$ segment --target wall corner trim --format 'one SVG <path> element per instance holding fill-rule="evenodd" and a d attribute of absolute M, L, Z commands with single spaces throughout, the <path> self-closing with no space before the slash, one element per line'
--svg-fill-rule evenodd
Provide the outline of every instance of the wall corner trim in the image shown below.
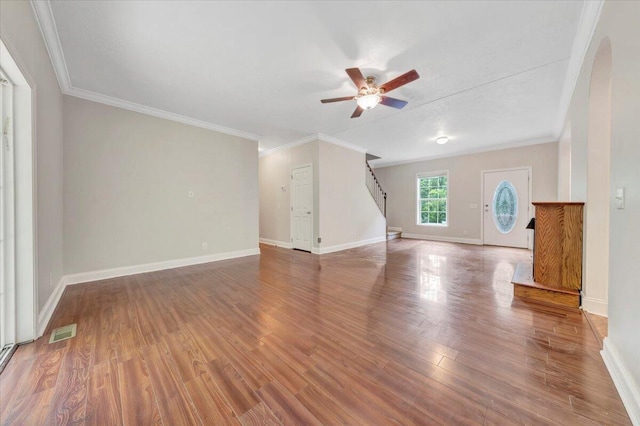
<path fill-rule="evenodd" d="M 360 146 L 356 145 L 350 143 L 334 137 L 320 133 L 318 133 L 317 136 L 318 140 L 333 144 L 339 146 L 361 153 L 365 153 L 369 150 Z"/>
<path fill-rule="evenodd" d="M 378 243 L 386 241 L 386 234 L 385 236 L 377 237 L 365 240 L 356 241 L 342 244 L 325 247 L 317 248 L 315 253 L 312 248 L 312 253 L 321 255 L 349 249 L 358 247 L 370 244 Z"/>
<path fill-rule="evenodd" d="M 615 386 L 619 393 L 625 407 L 633 425 L 640 425 L 640 384 L 636 383 L 633 377 L 610 338 L 606 337 L 603 343 L 603 349 L 600 353 L 610 374 Z"/>
<path fill-rule="evenodd" d="M 331 136 L 320 133 L 315 133 L 274 148 L 260 153 L 259 157 L 263 157 L 282 151 L 288 150 L 304 144 L 318 140 L 340 146 L 361 153 L 366 153 L 367 149 L 357 145 L 352 144 Z"/>
<path fill-rule="evenodd" d="M 259 238 L 259 242 L 268 245 L 290 249 L 292 248 L 292 244 L 291 242 L 287 242 L 269 239 L 263 238 Z"/>
<path fill-rule="evenodd" d="M 474 239 L 453 237 L 437 236 L 428 235 L 424 234 L 418 234 L 406 233 L 402 232 L 402 238 L 414 239 L 418 239 L 443 242 L 447 242 L 467 244 L 476 245 L 482 245 L 482 241 L 479 239 Z"/>
<path fill-rule="evenodd" d="M 555 135 L 551 135 L 532 139 L 528 139 L 483 147 L 464 150 L 454 152 L 445 154 L 426 157 L 414 158 L 406 160 L 392 161 L 386 161 L 382 159 L 372 161 L 371 167 L 374 169 L 422 162 L 446 158 L 460 157 L 464 156 L 508 149 L 511 149 L 535 145 L 550 143 L 557 143 L 558 139 Z"/>
<path fill-rule="evenodd" d="M 137 265 L 94 271 L 84 272 L 65 276 L 65 281 L 66 285 L 70 285 L 125 276 L 156 271 L 206 263 L 260 254 L 260 249 L 256 248 L 238 251 L 214 254 L 210 255 L 187 258 Z"/>
<path fill-rule="evenodd" d="M 236 129 L 166 111 L 129 101 L 74 87 L 71 82 L 56 24 L 49 0 L 30 0 L 36 21 L 39 27 L 62 93 L 67 95 L 140 113 L 214 131 L 255 141 L 259 141 L 261 137 L 251 133 Z"/>
<path fill-rule="evenodd" d="M 45 46 L 49 54 L 61 91 L 64 93 L 71 88 L 70 78 L 58 33 L 50 2 L 47 0 L 31 0 L 30 2 L 38 25 L 42 34 Z"/>
<path fill-rule="evenodd" d="M 63 275 L 43 307 L 43 309 L 39 312 L 38 317 L 36 334 L 36 338 L 41 337 L 44 333 L 63 294 L 66 286 L 65 278 Z"/>
<path fill-rule="evenodd" d="M 209 130 L 254 141 L 259 141 L 260 137 L 254 134 L 204 121 L 147 106 L 97 93 L 91 91 L 73 87 L 69 87 L 67 90 L 63 90 L 64 94 L 98 103 L 115 107 L 147 115 Z"/>
<path fill-rule="evenodd" d="M 63 276 L 55 288 L 51 295 L 38 315 L 37 330 L 37 337 L 41 337 L 46 329 L 64 292 L 65 286 L 76 284 L 125 276 L 137 274 L 206 263 L 260 254 L 260 250 L 258 247 L 250 249 L 196 257 L 179 259 L 153 263 L 86 272 Z"/>
<path fill-rule="evenodd" d="M 584 296 L 582 299 L 582 309 L 590 313 L 606 317 L 608 317 L 608 301 L 606 300 Z"/>

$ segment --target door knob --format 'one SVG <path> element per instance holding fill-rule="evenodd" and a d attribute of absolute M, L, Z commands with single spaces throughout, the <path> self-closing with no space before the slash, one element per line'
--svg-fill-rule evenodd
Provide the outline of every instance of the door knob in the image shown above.
<path fill-rule="evenodd" d="M 307 211 L 307 214 L 311 214 L 311 212 L 309 211 Z"/>

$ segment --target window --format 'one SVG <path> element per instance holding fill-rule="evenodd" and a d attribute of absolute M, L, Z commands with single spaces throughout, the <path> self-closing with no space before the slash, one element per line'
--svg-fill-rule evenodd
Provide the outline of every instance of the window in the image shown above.
<path fill-rule="evenodd" d="M 432 225 L 447 226 L 448 222 L 448 172 L 439 172 L 418 174 L 417 179 L 417 205 L 418 203 L 417 222 L 420 225 Z"/>

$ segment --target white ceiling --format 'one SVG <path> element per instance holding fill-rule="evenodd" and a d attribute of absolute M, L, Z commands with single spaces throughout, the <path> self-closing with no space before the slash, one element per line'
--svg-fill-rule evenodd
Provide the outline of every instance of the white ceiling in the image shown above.
<path fill-rule="evenodd" d="M 139 110 L 154 111 L 257 139 L 263 152 L 316 133 L 332 136 L 382 157 L 377 165 L 489 149 L 510 144 L 550 141 L 557 137 L 559 115 L 564 113 L 561 99 L 568 83 L 567 73 L 584 3 L 580 1 L 486 2 L 310 2 L 66 1 L 53 1 L 45 8 L 33 2 L 64 92 Z M 422 78 L 390 94 L 409 103 L 401 112 L 381 105 L 356 119 L 350 119 L 356 101 L 321 105 L 320 99 L 356 94 L 355 88 L 343 69 L 359 66 L 365 75 L 375 75 L 381 83 L 415 68 Z M 450 143 L 441 147 L 432 141 L 439 135 L 449 135 Z M 42 16 L 46 8 L 51 22 Z"/>

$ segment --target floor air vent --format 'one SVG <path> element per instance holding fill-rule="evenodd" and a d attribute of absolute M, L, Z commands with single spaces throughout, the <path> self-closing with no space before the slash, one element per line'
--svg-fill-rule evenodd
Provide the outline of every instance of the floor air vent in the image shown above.
<path fill-rule="evenodd" d="M 49 343 L 53 343 L 75 337 L 76 335 L 76 330 L 77 324 L 72 324 L 60 328 L 54 329 L 51 335 Z"/>
<path fill-rule="evenodd" d="M 5 367 L 8 364 L 9 360 L 17 348 L 17 344 L 6 344 L 0 351 L 0 372 L 1 374 Z"/>

